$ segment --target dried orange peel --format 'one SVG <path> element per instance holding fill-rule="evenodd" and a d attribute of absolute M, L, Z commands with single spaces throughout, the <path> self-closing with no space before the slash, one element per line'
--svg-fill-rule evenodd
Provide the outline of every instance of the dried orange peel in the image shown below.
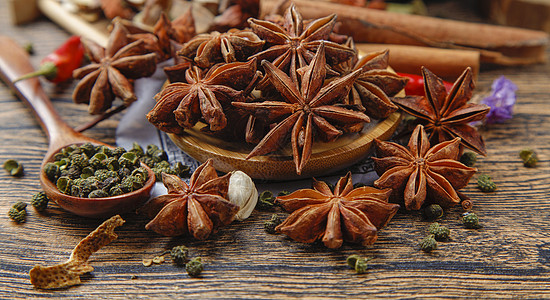
<path fill-rule="evenodd" d="M 73 250 L 69 259 L 64 263 L 55 266 L 45 267 L 37 265 L 29 271 L 30 280 L 34 287 L 44 289 L 53 289 L 66 287 L 81 284 L 80 275 L 93 271 L 93 267 L 87 263 L 90 256 L 101 248 L 107 245 L 119 236 L 114 233 L 114 229 L 124 224 L 125 221 L 118 215 L 116 215 L 107 220 L 80 242 Z"/>

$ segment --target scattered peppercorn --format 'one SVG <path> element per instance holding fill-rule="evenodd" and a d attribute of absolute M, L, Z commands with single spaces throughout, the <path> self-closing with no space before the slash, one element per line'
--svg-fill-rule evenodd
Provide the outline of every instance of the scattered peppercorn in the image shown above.
<path fill-rule="evenodd" d="M 358 255 L 354 254 L 355 255 L 350 255 L 346 260 L 348 265 L 356 271 L 356 273 L 361 274 L 366 273 L 368 266 L 367 262 L 373 258 L 369 258 L 367 259 L 363 258 Z"/>
<path fill-rule="evenodd" d="M 203 264 L 200 257 L 197 257 L 190 260 L 190 261 L 186 263 L 185 268 L 190 277 L 197 277 L 200 275 L 204 268 Z"/>
<path fill-rule="evenodd" d="M 520 151 L 519 155 L 520 157 L 523 161 L 525 167 L 533 168 L 537 166 L 538 161 L 538 157 L 535 151 L 531 149 L 525 149 Z"/>
<path fill-rule="evenodd" d="M 256 203 L 256 208 L 263 211 L 270 211 L 274 209 L 275 207 L 275 198 L 270 190 L 266 190 L 259 194 L 257 205 Z"/>
<path fill-rule="evenodd" d="M 469 151 L 465 152 L 464 153 L 460 158 L 460 162 L 465 165 L 469 167 L 473 167 L 477 161 L 477 154 L 473 152 Z"/>
<path fill-rule="evenodd" d="M 26 52 L 30 55 L 34 55 L 35 53 L 34 47 L 33 43 L 29 42 L 27 43 L 23 46 L 23 47 Z"/>
<path fill-rule="evenodd" d="M 422 215 L 424 219 L 429 220 L 435 220 L 443 216 L 444 212 L 441 206 L 437 204 L 432 204 L 425 207 L 422 211 Z"/>
<path fill-rule="evenodd" d="M 12 159 L 9 159 L 4 162 L 3 167 L 5 170 L 9 172 L 11 176 L 22 176 L 24 173 L 23 165 L 21 164 L 16 160 Z"/>
<path fill-rule="evenodd" d="M 32 196 L 32 201 L 31 203 L 34 208 L 38 211 L 40 212 L 45 210 L 47 207 L 49 200 L 45 193 L 44 192 L 40 192 L 35 194 Z"/>
<path fill-rule="evenodd" d="M 176 246 L 171 249 L 170 251 L 170 255 L 174 263 L 179 266 L 183 266 L 187 260 L 188 250 L 187 246 L 181 245 L 180 246 Z"/>
<path fill-rule="evenodd" d="M 23 223 L 26 221 L 26 217 L 27 213 L 26 212 L 26 208 L 27 204 L 22 202 L 16 202 L 10 209 L 8 213 L 8 216 L 14 221 L 18 223 Z"/>
<path fill-rule="evenodd" d="M 478 187 L 481 191 L 486 192 L 494 192 L 497 188 L 496 184 L 492 181 L 490 176 L 486 175 L 480 175 L 477 180 Z"/>
<path fill-rule="evenodd" d="M 273 214 L 270 220 L 264 222 L 264 228 L 267 233 L 272 234 L 277 234 L 276 229 L 275 231 L 276 226 L 277 226 L 282 223 L 282 221 L 277 214 Z"/>
<path fill-rule="evenodd" d="M 278 193 L 278 197 L 285 196 L 290 194 L 290 192 L 285 190 L 283 190 Z"/>
<path fill-rule="evenodd" d="M 450 234 L 450 231 L 447 227 L 443 226 L 436 222 L 430 225 L 428 230 L 430 234 L 432 234 L 437 241 L 444 241 L 448 239 Z"/>
<path fill-rule="evenodd" d="M 468 213 L 464 213 L 463 216 L 462 221 L 466 228 L 471 229 L 476 229 L 481 228 L 481 225 L 479 223 L 479 219 L 477 215 L 475 213 L 467 212 Z"/>
<path fill-rule="evenodd" d="M 433 234 L 430 234 L 421 241 L 420 246 L 422 251 L 426 252 L 430 252 L 436 249 L 437 249 L 437 242 Z"/>

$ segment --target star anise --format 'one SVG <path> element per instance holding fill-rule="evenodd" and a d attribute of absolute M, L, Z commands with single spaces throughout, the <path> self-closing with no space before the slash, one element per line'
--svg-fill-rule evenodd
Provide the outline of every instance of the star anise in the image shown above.
<path fill-rule="evenodd" d="M 188 42 L 184 44 L 182 48 L 178 53 L 181 56 L 196 63 L 200 67 L 206 68 L 220 62 L 224 62 L 228 63 L 238 61 L 246 61 L 249 56 L 261 50 L 264 43 L 257 35 L 250 31 L 233 29 L 225 33 L 221 33 L 216 31 L 204 34 L 200 34 L 196 36 Z"/>
<path fill-rule="evenodd" d="M 361 71 L 359 70 L 331 82 L 323 87 L 326 74 L 325 46 L 321 43 L 310 65 L 304 68 L 301 83 L 301 89 L 298 88 L 297 83 L 271 63 L 263 60 L 262 65 L 268 78 L 286 102 L 274 101 L 252 102 L 251 103 L 233 102 L 233 105 L 244 110 L 258 119 L 265 120 L 267 124 L 278 122 L 248 155 L 247 158 L 272 152 L 284 146 L 287 137 L 290 132 L 293 156 L 297 174 L 301 174 L 302 170 L 307 163 L 312 153 L 312 145 L 315 135 L 326 142 L 334 141 L 344 132 L 336 127 L 346 128 L 360 123 L 371 121 L 364 113 L 339 106 L 333 105 L 347 95 L 353 83 Z"/>
<path fill-rule="evenodd" d="M 211 160 L 207 160 L 204 164 L 198 167 L 191 177 L 188 185 L 176 175 L 162 173 L 162 180 L 168 191 L 168 194 L 159 196 L 147 202 L 141 210 L 150 217 L 154 217 L 146 226 L 146 230 L 152 230 L 164 236 L 176 236 L 190 233 L 195 239 L 203 240 L 220 227 L 230 224 L 239 210 L 239 206 L 233 204 L 227 200 L 227 195 L 230 173 L 219 178 Z"/>
<path fill-rule="evenodd" d="M 459 155 L 460 138 L 456 138 L 451 141 L 442 142 L 430 148 L 430 143 L 422 125 L 418 125 L 413 132 L 408 144 L 408 149 L 396 143 L 375 140 L 378 159 L 373 157 L 376 171 L 381 177 L 373 183 L 377 188 L 393 188 L 395 198 L 404 200 L 406 210 L 419 210 L 424 203 L 436 203 L 446 207 L 453 206 L 461 202 L 461 198 L 457 191 L 465 186 L 478 169 L 467 167 L 458 161 Z"/>
<path fill-rule="evenodd" d="M 450 140 L 456 137 L 460 137 L 462 145 L 482 155 L 486 155 L 486 149 L 482 138 L 475 128 L 469 125 L 470 122 L 483 120 L 491 108 L 481 104 L 466 103 L 471 99 L 473 90 L 475 86 L 473 80 L 471 68 L 468 67 L 456 81 L 450 91 L 447 92 L 442 80 L 426 68 L 422 67 L 426 97 L 414 97 L 398 98 L 392 99 L 394 103 L 406 112 L 420 119 L 420 123 L 426 126 L 426 130 L 430 136 L 430 141 L 432 144 Z"/>
<path fill-rule="evenodd" d="M 399 108 L 391 102 L 390 97 L 394 96 L 405 87 L 407 83 L 407 79 L 387 70 L 388 66 L 389 50 L 369 53 L 360 58 L 356 55 L 349 60 L 332 68 L 343 76 L 357 70 L 362 70 L 361 74 L 355 82 L 345 103 L 352 105 L 356 105 L 369 116 L 376 119 L 384 119 Z M 356 49 L 353 41 L 350 37 L 346 43 L 349 48 Z"/>
<path fill-rule="evenodd" d="M 285 234 L 298 242 L 311 243 L 319 239 L 329 248 L 339 248 L 345 241 L 367 245 L 374 243 L 377 238 L 377 232 L 388 223 L 399 209 L 399 204 L 387 203 L 392 189 L 381 190 L 366 186 L 353 189 L 351 171 L 346 176 L 341 178 L 337 183 L 333 192 L 325 182 L 321 182 L 314 179 L 313 189 L 304 189 L 296 191 L 286 196 L 279 196 L 276 200 L 283 209 L 292 213 L 285 221 L 276 227 L 277 231 Z"/>
<path fill-rule="evenodd" d="M 166 132 L 180 134 L 187 128 L 191 128 L 202 118 L 209 126 L 208 130 L 215 131 L 223 129 L 227 124 L 227 119 L 223 109 L 230 106 L 231 101 L 244 101 L 244 94 L 250 89 L 249 85 L 253 82 L 256 75 L 256 63 L 254 59 L 246 62 L 238 62 L 223 64 L 213 67 L 207 72 L 196 66 L 191 67 L 185 72 L 187 83 L 181 82 L 171 83 L 155 96 L 157 103 L 147 116 L 148 120 L 158 128 Z"/>
<path fill-rule="evenodd" d="M 325 44 L 327 60 L 331 66 L 350 59 L 355 53 L 354 49 L 329 41 L 329 37 L 332 32 L 336 19 L 336 15 L 332 15 L 309 22 L 307 26 L 304 26 L 304 22 L 301 15 L 292 3 L 285 13 L 283 26 L 278 25 L 277 23 L 251 18 L 249 22 L 251 29 L 262 39 L 266 41 L 267 49 L 254 55 L 259 61 L 267 60 L 273 63 L 273 65 L 287 73 L 293 81 L 298 82 L 298 75 L 297 70 L 304 67 L 309 64 L 313 57 L 322 40 Z"/>
<path fill-rule="evenodd" d="M 89 103 L 89 110 L 90 114 L 99 114 L 110 108 L 116 96 L 121 98 L 126 106 L 137 100 L 133 90 L 133 79 L 150 76 L 156 71 L 156 55 L 152 53 L 145 54 L 144 42 L 140 40 L 130 43 L 129 44 L 126 35 L 127 31 L 119 24 L 115 24 L 114 28 L 111 34 L 106 49 L 100 46 L 94 42 L 82 37 L 82 41 L 93 63 L 78 69 L 73 72 L 73 77 L 82 79 L 77 85 L 73 93 L 73 98 L 76 103 Z"/>

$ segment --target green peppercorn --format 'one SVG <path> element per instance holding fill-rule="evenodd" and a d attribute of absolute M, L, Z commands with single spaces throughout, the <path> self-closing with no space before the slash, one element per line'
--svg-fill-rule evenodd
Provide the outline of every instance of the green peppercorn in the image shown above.
<path fill-rule="evenodd" d="M 190 260 L 190 261 L 186 263 L 185 268 L 190 277 L 197 277 L 200 275 L 204 268 L 203 264 L 200 257 L 197 257 Z"/>
<path fill-rule="evenodd" d="M 101 189 L 91 191 L 88 195 L 88 198 L 102 198 L 109 197 L 109 194 L 103 190 Z"/>
<path fill-rule="evenodd" d="M 173 262 L 179 266 L 183 266 L 187 260 L 188 252 L 188 248 L 183 245 L 179 245 L 181 246 L 176 246 L 171 249 L 170 251 L 170 255 L 171 257 Z"/>
<path fill-rule="evenodd" d="M 27 213 L 26 212 L 26 208 L 27 204 L 23 202 L 16 202 L 10 209 L 8 213 L 8 216 L 14 221 L 18 223 L 23 223 L 26 221 L 26 217 Z"/>
<path fill-rule="evenodd" d="M 33 43 L 29 42 L 27 43 L 23 46 L 23 48 L 28 54 L 32 56 L 33 55 L 35 54 L 34 46 Z"/>
<path fill-rule="evenodd" d="M 537 166 L 538 161 L 538 157 L 535 151 L 531 149 L 525 149 L 520 151 L 519 155 L 520 157 L 523 161 L 525 167 L 533 168 Z"/>
<path fill-rule="evenodd" d="M 486 175 L 480 175 L 477 180 L 477 184 L 479 189 L 484 192 L 494 192 L 497 188 L 496 184 L 492 181 L 490 176 Z"/>
<path fill-rule="evenodd" d="M 67 194 L 70 192 L 71 188 L 71 180 L 69 177 L 63 176 L 59 178 L 56 183 L 57 189 L 61 192 Z"/>
<path fill-rule="evenodd" d="M 118 161 L 120 165 L 120 166 L 128 168 L 135 166 L 138 164 L 139 160 L 138 156 L 135 153 L 131 152 L 127 152 L 123 154 L 122 154 Z"/>
<path fill-rule="evenodd" d="M 373 258 L 369 258 L 367 259 L 363 258 L 358 255 L 350 255 L 346 260 L 347 264 L 357 272 L 355 273 L 362 274 L 367 272 L 368 266 L 367 262 Z"/>
<path fill-rule="evenodd" d="M 450 234 L 450 231 L 447 227 L 443 226 L 436 222 L 430 225 L 428 230 L 430 234 L 432 234 L 437 241 L 444 241 L 448 239 Z"/>
<path fill-rule="evenodd" d="M 433 204 L 429 205 L 423 209 L 422 210 L 422 215 L 424 219 L 429 220 L 435 220 L 443 216 L 444 212 L 441 206 L 437 204 Z"/>
<path fill-rule="evenodd" d="M 127 152 L 132 153 L 133 153 L 138 157 L 140 157 L 144 155 L 144 153 L 143 149 L 138 143 L 134 142 L 132 145 L 132 148 Z"/>
<path fill-rule="evenodd" d="M 50 162 L 47 162 L 44 167 L 44 171 L 48 179 L 52 182 L 56 182 L 57 178 L 59 178 L 59 177 L 61 173 L 59 166 L 54 163 Z"/>
<path fill-rule="evenodd" d="M 44 192 L 41 192 L 37 193 L 32 196 L 32 201 L 31 203 L 34 208 L 38 211 L 44 211 L 47 207 L 49 200 L 49 199 Z"/>
<path fill-rule="evenodd" d="M 437 249 L 437 242 L 433 234 L 430 234 L 421 241 L 420 246 L 422 251 L 426 252 L 430 252 L 436 249 Z"/>
<path fill-rule="evenodd" d="M 11 176 L 20 176 L 24 175 L 24 169 L 22 164 L 20 164 L 17 160 L 11 159 L 9 159 L 4 162 L 3 167 L 5 170 L 9 172 Z"/>
<path fill-rule="evenodd" d="M 278 193 L 278 197 L 280 197 L 285 196 L 290 194 L 290 192 L 285 190 L 283 190 Z"/>
<path fill-rule="evenodd" d="M 463 216 L 462 221 L 466 228 L 471 229 L 476 229 L 481 228 L 481 225 L 479 223 L 479 219 L 477 215 L 475 213 L 467 212 L 468 213 L 464 213 Z"/>
<path fill-rule="evenodd" d="M 265 211 L 269 211 L 274 209 L 275 205 L 275 197 L 273 197 L 272 191 L 266 190 L 259 194 L 258 201 L 256 207 L 257 209 Z"/>
<path fill-rule="evenodd" d="M 177 175 L 181 177 L 185 177 L 189 176 L 190 171 L 190 167 L 180 162 L 176 162 L 176 163 L 173 167 L 173 168 Z"/>
<path fill-rule="evenodd" d="M 460 158 L 460 162 L 465 165 L 469 167 L 473 167 L 477 161 L 477 157 L 476 153 L 469 151 L 465 152 L 464 153 Z"/>
<path fill-rule="evenodd" d="M 95 153 L 95 149 L 94 145 L 88 142 L 86 143 L 81 145 L 79 148 L 87 157 L 92 157 Z"/>
<path fill-rule="evenodd" d="M 278 225 L 282 223 L 282 221 L 277 214 L 273 214 L 270 220 L 264 222 L 264 228 L 267 233 L 272 234 L 277 234 L 276 230 L 275 229 Z"/>

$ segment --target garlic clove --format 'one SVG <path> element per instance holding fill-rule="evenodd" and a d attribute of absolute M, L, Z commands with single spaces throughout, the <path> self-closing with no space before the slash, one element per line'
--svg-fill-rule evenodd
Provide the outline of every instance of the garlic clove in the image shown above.
<path fill-rule="evenodd" d="M 250 177 L 245 173 L 241 171 L 236 171 L 232 173 L 229 181 L 228 196 L 229 201 L 234 204 L 239 206 L 240 208 L 236 215 L 235 220 L 241 221 L 249 217 L 254 209 L 258 200 L 258 192 L 254 183 Z"/>

